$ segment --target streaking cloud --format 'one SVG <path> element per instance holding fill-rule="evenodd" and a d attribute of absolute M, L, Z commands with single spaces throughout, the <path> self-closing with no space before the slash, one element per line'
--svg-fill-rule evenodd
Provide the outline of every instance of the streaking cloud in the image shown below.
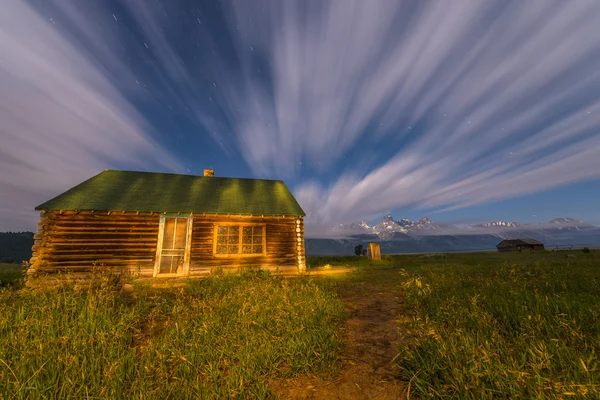
<path fill-rule="evenodd" d="M 144 169 L 153 164 L 170 169 L 178 166 L 172 157 L 159 148 L 146 133 L 151 131 L 139 114 L 124 98 L 117 88 L 110 83 L 101 68 L 91 62 L 74 46 L 75 38 L 62 36 L 56 31 L 53 19 L 45 20 L 23 1 L 5 0 L 0 15 L 0 113 L 0 184 L 2 188 L 0 200 L 0 230 L 32 229 L 35 220 L 33 208 L 38 204 L 112 165 Z M 117 58 L 107 51 L 105 62 L 119 64 Z"/>
<path fill-rule="evenodd" d="M 4 152 L 32 163 L 23 141 L 46 144 L 52 151 L 29 167 L 37 183 L 17 186 L 22 193 L 26 187 L 58 187 L 33 168 L 60 170 L 81 164 L 81 178 L 101 164 L 126 162 L 146 164 L 143 154 L 153 154 L 152 160 L 169 160 L 168 156 L 152 146 L 151 132 L 132 104 L 168 113 L 168 117 L 195 128 L 191 135 L 216 142 L 229 162 L 242 158 L 255 175 L 294 182 L 294 192 L 308 215 L 307 230 L 330 228 L 334 223 L 374 218 L 389 210 L 412 206 L 430 212 L 455 209 L 523 195 L 600 177 L 600 131 L 600 3 L 594 0 L 508 2 L 359 0 L 315 1 L 277 0 L 194 2 L 109 1 L 90 4 L 53 0 L 36 3 L 37 15 L 22 3 L 10 0 L 9 15 L 0 16 L 0 40 L 11 56 L 0 59 L 0 82 L 18 86 L 11 91 L 28 94 L 26 112 L 41 116 L 34 123 L 56 130 L 18 136 L 26 123 L 9 122 L 11 143 Z M 35 74 L 8 82 L 7 68 L 26 70 L 17 51 L 22 47 L 42 56 Z M 62 110 L 64 117 L 51 119 L 42 100 Z M 0 93 L 1 112 L 16 105 Z M 32 96 L 33 87 L 54 94 L 49 98 Z M 60 142 L 74 148 L 66 161 Z M 62 77 L 58 87 L 50 86 L 50 76 Z M 57 29 L 47 16 L 62 18 Z M 16 181 L 3 173 L 2 180 L 14 186 Z M 165 141 L 172 132 L 161 132 Z"/>
<path fill-rule="evenodd" d="M 241 139 L 247 145 L 248 163 L 259 171 L 274 168 L 290 169 L 303 160 L 333 164 L 363 137 L 371 143 L 400 142 L 396 155 L 367 172 L 347 171 L 334 183 L 311 182 L 296 187 L 296 195 L 307 210 L 313 227 L 374 217 L 386 210 L 409 206 L 425 209 L 453 209 L 532 193 L 573 182 L 600 177 L 600 100 L 594 93 L 600 93 L 600 3 L 593 1 L 555 2 L 413 2 L 382 1 L 284 2 L 272 1 L 257 7 L 244 2 L 235 3 L 234 22 L 246 35 L 240 36 L 239 57 L 249 60 L 248 46 L 265 52 L 271 63 L 273 96 L 265 98 L 250 90 L 247 101 L 265 100 L 254 117 L 238 126 Z M 269 152 L 252 142 L 258 134 L 274 145 Z"/>

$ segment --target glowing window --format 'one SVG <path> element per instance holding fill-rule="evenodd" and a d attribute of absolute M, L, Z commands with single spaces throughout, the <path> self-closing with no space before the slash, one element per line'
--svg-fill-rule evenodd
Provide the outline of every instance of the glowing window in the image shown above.
<path fill-rule="evenodd" d="M 215 225 L 215 237 L 214 254 L 217 256 L 252 256 L 265 254 L 265 225 Z"/>

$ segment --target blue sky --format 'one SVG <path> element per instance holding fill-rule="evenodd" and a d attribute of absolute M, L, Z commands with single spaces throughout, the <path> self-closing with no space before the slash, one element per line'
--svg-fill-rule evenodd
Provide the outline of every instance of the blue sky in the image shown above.
<path fill-rule="evenodd" d="M 204 168 L 214 168 L 218 176 L 284 179 L 307 213 L 307 232 L 327 229 L 336 223 L 362 220 L 376 222 L 385 214 L 416 219 L 426 215 L 438 222 L 473 223 L 501 220 L 542 223 L 556 217 L 574 217 L 600 225 L 597 203 L 600 193 L 600 2 L 594 0 L 554 1 L 351 1 L 288 1 L 4 0 L 0 23 L 0 122 L 0 231 L 34 229 L 37 217 L 32 208 L 104 169 L 112 168 L 201 174 Z"/>

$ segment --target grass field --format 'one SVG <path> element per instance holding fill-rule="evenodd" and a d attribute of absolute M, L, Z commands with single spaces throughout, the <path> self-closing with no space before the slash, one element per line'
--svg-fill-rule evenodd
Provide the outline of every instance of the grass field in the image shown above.
<path fill-rule="evenodd" d="M 64 290 L 42 293 L 15 290 L 22 282 L 18 265 L 0 271 L 0 366 L 0 398 L 190 398 L 274 398 L 268 383 L 271 378 L 293 377 L 301 373 L 332 377 L 340 367 L 336 360 L 344 346 L 343 326 L 347 313 L 338 293 L 371 296 L 363 287 L 375 287 L 377 292 L 399 288 L 403 292 L 397 365 L 408 398 L 600 398 L 600 251 L 545 252 L 533 253 L 487 253 L 384 256 L 382 261 L 374 262 L 364 257 L 311 257 L 306 261 L 310 269 L 356 268 L 353 274 L 286 279 L 263 272 L 247 272 L 240 275 L 218 276 L 191 282 L 189 287 L 159 290 L 140 287 L 132 294 L 115 291 L 107 278 L 95 290 Z"/>
<path fill-rule="evenodd" d="M 397 361 L 412 396 L 419 398 L 448 398 L 477 399 L 506 397 L 533 398 L 600 398 L 600 252 L 544 252 L 540 253 L 506 253 L 416 256 L 404 259 L 405 270 L 401 271 L 408 309 L 415 314 L 411 319 L 412 331 L 404 332 L 410 344 L 401 347 Z"/>
<path fill-rule="evenodd" d="M 334 291 L 327 282 L 316 282 L 310 278 L 289 280 L 260 272 L 250 272 L 235 276 L 218 276 L 192 282 L 189 287 L 163 290 L 137 289 L 134 296 L 115 291 L 106 283 L 91 291 L 63 290 L 44 293 L 21 292 L 6 288 L 0 291 L 0 398 L 227 398 L 269 398 L 274 396 L 267 388 L 267 379 L 303 373 L 314 373 L 326 376 L 335 371 L 335 362 L 340 344 L 337 327 L 345 312 Z"/>
<path fill-rule="evenodd" d="M 0 263 L 0 287 L 18 285 L 22 279 L 23 275 L 23 271 L 20 264 L 12 264 Z"/>

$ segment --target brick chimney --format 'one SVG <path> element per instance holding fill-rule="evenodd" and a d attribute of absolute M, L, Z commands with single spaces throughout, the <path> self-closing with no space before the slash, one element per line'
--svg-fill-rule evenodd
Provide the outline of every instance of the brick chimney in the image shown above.
<path fill-rule="evenodd" d="M 214 176 L 214 170 L 212 169 L 204 169 L 204 176 L 206 177 L 210 177 Z"/>

